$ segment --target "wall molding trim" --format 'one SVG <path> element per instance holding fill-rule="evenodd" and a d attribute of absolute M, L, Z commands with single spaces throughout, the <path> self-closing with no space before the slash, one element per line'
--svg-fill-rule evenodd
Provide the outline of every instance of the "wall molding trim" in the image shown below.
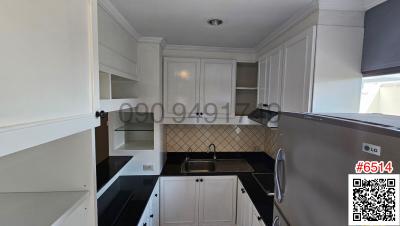
<path fill-rule="evenodd" d="M 165 42 L 164 38 L 160 37 L 153 37 L 147 36 L 143 36 L 138 39 L 139 42 L 151 43 L 158 44 L 163 44 Z"/>
<path fill-rule="evenodd" d="M 331 10 L 336 10 L 355 11 L 365 11 L 378 5 L 386 1 L 387 0 L 319 0 L 319 7 L 320 9 Z"/>
<path fill-rule="evenodd" d="M 265 47 L 272 41 L 277 38 L 292 27 L 303 20 L 310 15 L 318 10 L 318 0 L 313 0 L 309 5 L 301 10 L 300 10 L 294 14 L 279 27 L 276 29 L 260 42 L 255 48 L 258 51 L 262 50 Z"/>
<path fill-rule="evenodd" d="M 255 49 L 253 48 L 240 48 L 220 47 L 203 46 L 185 45 L 180 45 L 166 44 L 164 50 L 168 50 L 187 51 L 193 51 L 212 52 L 216 52 L 235 53 L 245 53 L 252 54 L 256 53 Z"/>
<path fill-rule="evenodd" d="M 142 37 L 141 36 L 132 26 L 126 19 L 115 7 L 109 0 L 98 0 L 98 5 L 102 7 L 117 23 L 121 25 L 121 27 L 125 29 L 134 39 L 138 40 Z"/>

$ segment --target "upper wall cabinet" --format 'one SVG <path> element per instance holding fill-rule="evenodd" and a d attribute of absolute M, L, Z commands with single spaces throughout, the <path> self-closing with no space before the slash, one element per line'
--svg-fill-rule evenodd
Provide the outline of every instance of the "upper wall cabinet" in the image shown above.
<path fill-rule="evenodd" d="M 311 86 L 312 68 L 313 62 L 311 61 L 314 54 L 314 37 L 315 31 L 313 28 L 294 37 L 286 42 L 283 47 L 284 58 L 283 62 L 282 79 L 282 86 L 281 107 L 283 111 L 292 112 L 305 112 L 310 111 L 311 105 L 311 92 L 310 94 Z M 273 64 L 277 64 L 280 60 L 276 60 Z"/>
<path fill-rule="evenodd" d="M 97 21 L 97 0 L 63 0 L 55 1 L 49 0 L 37 1 L 26 1 L 4 0 L 0 9 L 0 25 L 2 29 L 2 41 L 0 57 L 2 72 L 2 81 L 0 85 L 0 100 L 1 104 L 0 119 L 0 156 L 40 144 L 91 128 L 100 123 L 94 116 L 99 104 L 98 97 Z"/>
<path fill-rule="evenodd" d="M 310 29 L 294 37 L 287 41 L 282 45 L 268 52 L 265 57 L 261 58 L 259 62 L 260 71 L 259 78 L 259 85 L 266 88 L 260 88 L 258 103 L 260 107 L 265 107 L 275 111 L 304 112 L 309 111 L 310 93 L 310 81 L 312 73 L 311 68 L 311 61 L 313 54 L 314 29 Z"/>
<path fill-rule="evenodd" d="M 137 71 L 137 41 L 127 32 L 100 6 L 98 11 L 99 29 L 99 56 L 100 70 L 112 74 L 131 80 L 138 80 Z"/>
<path fill-rule="evenodd" d="M 294 112 L 339 113 L 358 113 L 361 89 L 361 74 L 359 70 L 361 61 L 362 48 L 363 28 L 359 27 L 354 27 L 323 25 L 316 25 L 288 39 L 282 41 L 280 45 L 269 51 L 259 59 L 259 82 L 258 105 L 274 111 Z"/>
<path fill-rule="evenodd" d="M 166 117 L 180 117 L 184 116 L 191 117 L 234 117 L 236 62 L 232 60 L 203 59 L 181 58 L 164 58 L 164 113 Z"/>

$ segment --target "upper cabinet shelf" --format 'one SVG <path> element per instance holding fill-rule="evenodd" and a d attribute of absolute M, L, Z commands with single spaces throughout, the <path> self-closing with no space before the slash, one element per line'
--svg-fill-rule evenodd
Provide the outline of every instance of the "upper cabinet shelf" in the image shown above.
<path fill-rule="evenodd" d="M 133 124 L 127 124 L 116 129 L 115 131 L 154 131 L 154 124 L 152 123 L 135 123 Z"/>
<path fill-rule="evenodd" d="M 63 225 L 67 222 L 80 222 L 83 220 L 82 216 L 82 212 L 85 211 L 83 205 L 89 197 L 89 192 L 85 191 L 75 191 L 73 192 L 52 192 L 14 193 L 0 193 L 0 210 L 0 225 L 16 226 L 25 225 L 29 222 L 29 225 L 35 226 L 50 225 Z M 83 210 L 75 211 L 80 208 Z"/>
<path fill-rule="evenodd" d="M 236 87 L 236 90 L 250 90 L 257 91 L 258 88 L 256 87 Z"/>

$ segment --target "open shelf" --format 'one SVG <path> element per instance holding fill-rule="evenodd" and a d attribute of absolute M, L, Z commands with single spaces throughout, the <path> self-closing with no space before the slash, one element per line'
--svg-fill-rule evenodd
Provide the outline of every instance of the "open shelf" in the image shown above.
<path fill-rule="evenodd" d="M 150 123 L 133 123 L 131 124 L 127 124 L 116 129 L 115 131 L 154 131 L 154 124 Z"/>
<path fill-rule="evenodd" d="M 258 63 L 237 63 L 237 74 L 236 93 L 236 97 L 235 116 L 246 116 L 250 113 L 256 108 L 257 98 L 258 84 L 257 86 L 258 80 Z"/>
<path fill-rule="evenodd" d="M 253 91 L 257 91 L 258 88 L 256 87 L 236 87 L 236 90 L 244 90 Z"/>
<path fill-rule="evenodd" d="M 14 193 L 0 193 L 0 225 L 15 226 L 28 225 L 33 226 L 56 225 L 60 225 L 72 215 L 76 209 L 83 205 L 85 201 L 89 198 L 89 191 L 72 191 L 70 192 L 40 192 L 26 193 L 22 192 Z"/>
<path fill-rule="evenodd" d="M 102 71 L 99 72 L 100 100 L 100 105 L 102 110 L 107 112 L 116 111 L 122 109 L 127 109 L 136 107 L 139 101 L 137 97 L 138 96 L 136 87 L 138 80 L 129 77 L 125 77 Z"/>

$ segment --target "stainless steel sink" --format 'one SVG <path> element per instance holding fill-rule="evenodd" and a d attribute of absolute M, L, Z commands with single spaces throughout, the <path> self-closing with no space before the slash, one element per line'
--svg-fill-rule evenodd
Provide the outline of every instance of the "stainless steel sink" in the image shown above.
<path fill-rule="evenodd" d="M 219 159 L 215 160 L 211 159 L 189 159 L 191 160 L 186 160 L 182 163 L 181 168 L 182 173 L 210 173 L 227 172 L 225 173 L 232 172 L 254 172 L 254 169 L 250 165 L 245 159 Z"/>
<path fill-rule="evenodd" d="M 201 173 L 214 172 L 216 168 L 216 165 L 214 160 L 198 160 L 192 159 L 194 160 L 186 160 L 182 163 L 181 170 L 182 172 L 187 173 Z"/>

